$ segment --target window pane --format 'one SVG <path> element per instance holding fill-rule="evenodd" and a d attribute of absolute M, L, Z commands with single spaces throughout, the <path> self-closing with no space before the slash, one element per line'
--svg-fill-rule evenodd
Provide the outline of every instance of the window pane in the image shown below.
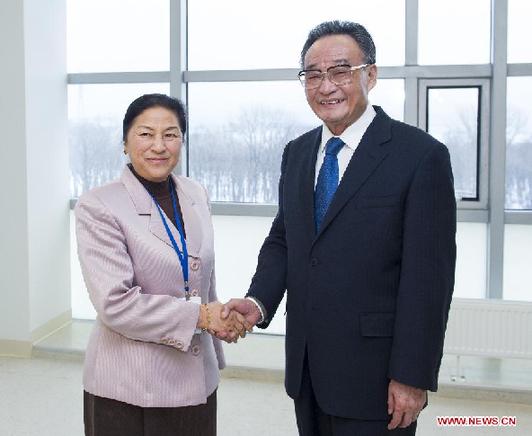
<path fill-rule="evenodd" d="M 257 265 L 257 256 L 272 223 L 272 217 L 238 216 L 232 216 L 214 215 L 213 222 L 215 235 L 216 273 L 217 296 L 219 301 L 227 301 L 239 294 L 237 290 L 248 289 Z M 282 308 L 286 307 L 286 302 L 282 301 L 272 321 L 266 330 L 256 328 L 253 333 L 276 334 L 285 334 L 285 328 L 286 320 Z M 235 232 L 237 228 L 238 235 L 243 235 L 235 240 Z M 238 268 L 238 274 L 235 274 L 235 268 Z"/>
<path fill-rule="evenodd" d="M 122 0 L 67 0 L 67 57 L 69 73 L 82 72 L 150 71 L 169 71 L 169 0 L 130 0 L 126 3 Z"/>
<path fill-rule="evenodd" d="M 530 42 L 532 39 L 532 29 L 531 25 L 532 19 L 532 2 L 529 0 L 509 0 L 508 7 L 508 63 L 528 63 L 532 62 L 532 51 L 530 48 Z"/>
<path fill-rule="evenodd" d="M 490 0 L 448 0 L 444 1 L 426 0 L 419 0 L 419 33 L 418 37 L 419 59 L 419 64 L 481 64 L 490 62 Z"/>
<path fill-rule="evenodd" d="M 276 203 L 281 157 L 285 143 L 319 124 L 307 105 L 301 85 L 297 81 L 281 82 L 189 83 L 189 117 L 190 121 L 189 150 L 190 175 L 206 187 L 213 201 L 249 202 L 256 203 Z"/>
<path fill-rule="evenodd" d="M 345 1 L 339 0 L 329 0 L 326 4 L 320 0 L 308 0 L 304 2 L 293 2 L 282 0 L 272 0 L 265 2 L 242 0 L 223 1 L 215 0 L 197 0 L 188 2 L 189 12 L 189 66 L 190 70 L 218 69 L 299 68 L 299 55 L 309 31 L 320 22 L 341 18 L 347 20 L 356 21 L 364 25 L 373 36 L 377 49 L 377 64 L 382 65 L 404 65 L 405 16 L 404 0 L 374 0 L 370 2 L 358 0 Z"/>
<path fill-rule="evenodd" d="M 506 209 L 532 209 L 532 108 L 530 104 L 532 100 L 532 77 L 510 77 L 507 82 L 507 137 L 506 182 Z"/>
<path fill-rule="evenodd" d="M 486 294 L 487 234 L 487 225 L 483 223 L 458 222 L 456 236 L 457 252 L 455 282 L 453 297 L 468 298 L 485 298 Z"/>
<path fill-rule="evenodd" d="M 478 200 L 478 149 L 479 127 L 478 123 L 479 113 L 479 97 L 480 89 L 476 87 L 448 88 L 429 87 L 427 91 L 428 95 L 427 131 L 433 136 L 446 145 L 449 149 L 453 171 L 456 197 L 462 200 Z"/>
<path fill-rule="evenodd" d="M 72 197 L 79 197 L 83 192 L 119 177 L 126 161 L 123 151 L 122 140 L 122 122 L 126 109 L 133 100 L 142 94 L 156 92 L 169 93 L 169 84 L 154 84 L 69 85 L 68 90 L 69 135 L 71 179 L 71 189 Z"/>
<path fill-rule="evenodd" d="M 503 298 L 507 300 L 515 300 L 532 301 L 532 293 L 531 289 L 532 277 L 532 270 L 530 267 L 530 247 L 532 247 L 532 226 L 528 225 L 514 225 L 506 224 L 505 227 L 504 249 Z"/>
<path fill-rule="evenodd" d="M 404 121 L 404 102 L 405 98 L 404 81 L 403 79 L 379 79 L 376 86 L 370 93 L 369 97 L 371 104 L 381 106 L 386 113 L 391 117 L 397 120 Z"/>
<path fill-rule="evenodd" d="M 189 171 L 191 176 L 207 187 L 213 201 L 243 202 L 276 204 L 278 197 L 278 183 L 282 152 L 286 143 L 321 123 L 307 105 L 303 89 L 297 81 L 266 82 L 189 83 L 189 116 L 190 120 L 189 151 Z M 372 103 L 381 105 L 392 116 L 402 118 L 402 109 L 404 98 L 403 80 L 381 80 L 372 94 Z"/>

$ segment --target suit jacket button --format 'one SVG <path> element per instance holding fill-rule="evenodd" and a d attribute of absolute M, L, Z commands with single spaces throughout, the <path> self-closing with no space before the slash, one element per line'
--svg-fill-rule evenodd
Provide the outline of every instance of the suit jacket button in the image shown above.
<path fill-rule="evenodd" d="M 178 349 L 182 349 L 184 345 L 181 341 L 177 341 L 176 343 L 174 340 L 175 346 Z"/>
<path fill-rule="evenodd" d="M 174 346 L 175 344 L 176 346 L 176 341 L 173 339 L 169 339 L 171 340 L 167 340 L 168 345 Z"/>
<path fill-rule="evenodd" d="M 313 267 L 318 265 L 319 262 L 317 258 L 312 258 L 311 261 L 311 266 L 313 266 Z"/>
<path fill-rule="evenodd" d="M 194 297 L 198 296 L 199 295 L 199 291 L 197 289 L 193 289 L 191 292 L 191 296 Z"/>
<path fill-rule="evenodd" d="M 200 346 L 198 345 L 194 345 L 192 348 L 192 353 L 194 356 L 198 356 L 200 353 Z"/>
<path fill-rule="evenodd" d="M 190 267 L 193 271 L 197 271 L 198 270 L 200 266 L 200 262 L 199 259 L 195 259 L 191 261 Z"/>

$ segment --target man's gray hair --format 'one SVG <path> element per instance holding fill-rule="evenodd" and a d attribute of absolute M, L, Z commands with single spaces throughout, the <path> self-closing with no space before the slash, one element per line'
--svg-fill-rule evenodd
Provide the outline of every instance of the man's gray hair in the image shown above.
<path fill-rule="evenodd" d="M 304 58 L 309 48 L 320 38 L 331 35 L 347 35 L 353 38 L 364 54 L 364 63 L 373 64 L 376 62 L 376 49 L 372 38 L 368 31 L 360 24 L 354 22 L 334 20 L 321 23 L 311 30 L 301 52 L 301 57 L 300 59 L 301 67 L 304 68 Z"/>

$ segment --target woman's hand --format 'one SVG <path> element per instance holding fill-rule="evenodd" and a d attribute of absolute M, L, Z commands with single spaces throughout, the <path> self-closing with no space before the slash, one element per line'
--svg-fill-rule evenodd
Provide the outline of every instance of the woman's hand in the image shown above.
<path fill-rule="evenodd" d="M 246 333 L 252 330 L 252 327 L 242 315 L 235 311 L 231 311 L 228 317 L 224 319 L 221 316 L 224 306 L 222 303 L 216 301 L 206 304 L 202 304 L 200 310 L 200 314 L 198 322 L 198 327 L 208 331 L 211 334 L 218 337 L 222 333 L 222 337 L 228 342 L 237 342 L 239 337 L 245 337 Z"/>

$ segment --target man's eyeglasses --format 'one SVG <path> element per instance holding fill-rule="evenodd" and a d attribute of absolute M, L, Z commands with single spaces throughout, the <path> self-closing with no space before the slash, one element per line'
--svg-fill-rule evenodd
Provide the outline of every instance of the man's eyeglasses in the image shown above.
<path fill-rule="evenodd" d="M 365 64 L 354 66 L 344 64 L 330 67 L 324 72 L 317 70 L 303 70 L 298 73 L 298 77 L 302 85 L 307 89 L 314 89 L 320 86 L 326 75 L 329 81 L 337 86 L 343 86 L 352 83 L 353 73 L 370 65 L 371 64 Z"/>

